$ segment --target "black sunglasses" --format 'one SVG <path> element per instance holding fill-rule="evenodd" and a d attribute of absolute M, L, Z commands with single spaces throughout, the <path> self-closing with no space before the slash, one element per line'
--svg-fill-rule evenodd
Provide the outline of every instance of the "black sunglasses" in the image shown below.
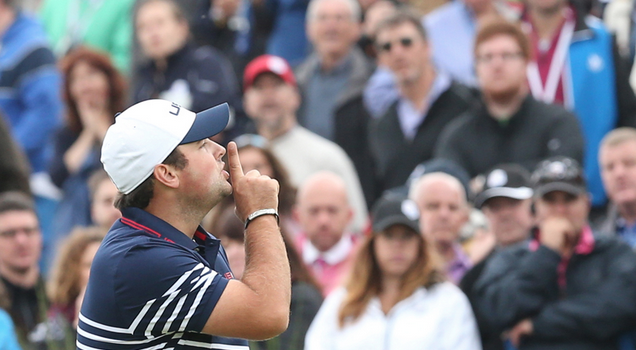
<path fill-rule="evenodd" d="M 402 47 L 408 48 L 408 47 L 412 46 L 413 42 L 414 42 L 413 38 L 407 37 L 403 37 L 405 38 L 401 38 L 396 42 L 400 43 Z M 392 48 L 393 44 L 392 42 L 386 42 L 377 45 L 380 51 L 385 52 L 390 52 Z"/>

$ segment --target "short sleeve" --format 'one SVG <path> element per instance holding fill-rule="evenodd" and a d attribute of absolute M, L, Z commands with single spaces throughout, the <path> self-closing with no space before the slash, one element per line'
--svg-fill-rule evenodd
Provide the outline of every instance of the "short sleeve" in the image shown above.
<path fill-rule="evenodd" d="M 229 280 L 207 266 L 203 259 L 199 259 L 196 253 L 176 244 L 155 242 L 136 247 L 128 251 L 117 267 L 115 281 L 115 299 L 118 304 L 118 308 L 123 314 L 118 316 L 137 324 L 133 329 L 133 335 L 158 336 L 168 333 L 189 331 L 198 332 L 202 330 L 226 286 Z"/>

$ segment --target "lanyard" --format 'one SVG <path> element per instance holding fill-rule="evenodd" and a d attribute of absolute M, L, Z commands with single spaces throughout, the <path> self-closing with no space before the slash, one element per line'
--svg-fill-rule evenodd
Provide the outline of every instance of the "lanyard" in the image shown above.
<path fill-rule="evenodd" d="M 529 63 L 527 69 L 529 86 L 534 97 L 539 100 L 549 103 L 553 103 L 555 99 L 558 86 L 563 75 L 569 46 L 574 32 L 575 24 L 575 20 L 569 19 L 563 25 L 560 33 L 555 52 L 551 61 L 546 82 L 543 84 L 537 63 L 533 61 Z"/>

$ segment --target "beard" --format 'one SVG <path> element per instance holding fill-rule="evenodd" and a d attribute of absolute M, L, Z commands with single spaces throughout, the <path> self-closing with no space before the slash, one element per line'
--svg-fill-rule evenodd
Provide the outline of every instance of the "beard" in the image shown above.
<path fill-rule="evenodd" d="M 506 104 L 514 100 L 520 93 L 522 89 L 522 85 L 518 85 L 514 86 L 511 86 L 507 88 L 495 91 L 488 91 L 484 90 L 483 93 L 486 98 L 498 104 Z"/>

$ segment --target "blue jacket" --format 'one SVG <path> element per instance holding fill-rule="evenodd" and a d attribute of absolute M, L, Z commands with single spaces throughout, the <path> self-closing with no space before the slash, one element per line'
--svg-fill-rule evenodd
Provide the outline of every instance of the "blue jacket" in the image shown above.
<path fill-rule="evenodd" d="M 4 310 L 0 309 L 0 349 L 7 350 L 21 350 L 17 340 L 14 327 L 11 319 L 7 313 Z"/>
<path fill-rule="evenodd" d="M 54 55 L 49 48 L 45 34 L 41 26 L 36 20 L 19 12 L 14 22 L 7 30 L 1 38 L 0 63 L 0 108 L 10 125 L 13 137 L 23 148 L 29 159 L 33 172 L 45 171 L 49 139 L 61 121 L 62 105 L 60 97 L 61 77 L 56 67 Z"/>
<path fill-rule="evenodd" d="M 606 198 L 601 180 L 598 159 L 598 153 L 601 139 L 611 130 L 620 126 L 635 126 L 636 112 L 636 99 L 628 83 L 628 72 L 624 66 L 617 52 L 614 38 L 597 18 L 590 16 L 583 17 L 580 11 L 577 15 L 577 24 L 570 46 L 568 58 L 569 64 L 565 82 L 566 104 L 579 118 L 586 143 L 584 162 L 585 171 L 588 181 L 588 189 L 592 195 L 593 205 L 597 206 L 605 204 Z"/>

